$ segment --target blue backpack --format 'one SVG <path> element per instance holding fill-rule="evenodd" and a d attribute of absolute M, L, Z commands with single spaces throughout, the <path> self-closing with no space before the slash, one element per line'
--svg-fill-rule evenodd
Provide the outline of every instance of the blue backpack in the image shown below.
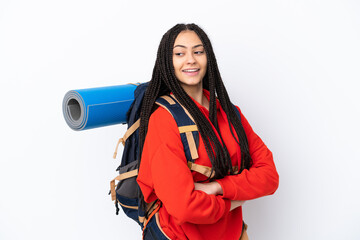
<path fill-rule="evenodd" d="M 110 191 L 112 199 L 115 203 L 116 209 L 116 214 L 118 214 L 120 205 L 126 215 L 134 220 L 143 228 L 150 219 L 150 215 L 153 214 L 155 209 L 160 207 L 159 201 L 149 204 L 146 212 L 142 211 L 140 207 L 139 195 L 140 189 L 136 181 L 139 167 L 139 136 L 138 129 L 140 125 L 140 113 L 142 102 L 148 83 L 139 84 L 134 93 L 134 100 L 127 114 L 128 129 L 122 138 L 118 141 L 115 152 L 113 157 L 116 158 L 118 147 L 122 142 L 124 148 L 120 166 L 116 169 L 120 174 L 110 182 Z M 204 174 L 209 174 L 212 169 L 200 165 L 196 166 L 194 162 L 198 157 L 197 149 L 199 142 L 199 135 L 197 127 L 187 110 L 181 106 L 173 95 L 169 96 L 163 96 L 156 100 L 156 104 L 168 110 L 174 118 L 178 126 L 189 168 L 198 168 L 194 171 L 200 171 Z"/>

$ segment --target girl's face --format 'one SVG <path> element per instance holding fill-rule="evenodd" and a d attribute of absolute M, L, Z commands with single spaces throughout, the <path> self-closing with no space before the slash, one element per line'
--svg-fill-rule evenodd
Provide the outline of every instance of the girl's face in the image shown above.
<path fill-rule="evenodd" d="M 207 59 L 205 51 L 202 43 L 200 39 L 197 34 L 193 31 L 181 31 L 175 41 L 173 51 L 173 63 L 176 76 L 180 83 L 183 88 L 189 88 L 202 86 L 202 81 L 207 69 Z"/>

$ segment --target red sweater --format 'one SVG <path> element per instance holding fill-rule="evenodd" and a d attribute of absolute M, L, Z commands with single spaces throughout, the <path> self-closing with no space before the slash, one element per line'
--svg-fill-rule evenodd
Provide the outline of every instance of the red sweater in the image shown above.
<path fill-rule="evenodd" d="M 230 212 L 230 200 L 250 200 L 274 193 L 278 186 L 279 178 L 273 160 L 272 153 L 255 133 L 243 115 L 241 113 L 241 121 L 248 139 L 249 149 L 253 164 L 249 170 L 244 170 L 241 174 L 228 176 L 217 181 L 222 187 L 224 195 L 209 195 L 201 191 L 194 190 L 194 183 L 208 178 L 200 173 L 190 171 L 188 167 L 177 125 L 174 119 L 167 110 L 160 107 L 150 116 L 148 131 L 144 146 L 139 173 L 137 180 L 142 191 L 146 202 L 151 202 L 157 199 L 161 199 L 163 206 L 159 211 L 160 223 L 163 230 L 171 239 L 212 240 L 239 240 L 242 229 L 242 208 L 239 207 Z M 218 102 L 217 107 L 217 115 L 220 132 L 229 152 L 233 166 L 240 166 L 241 153 L 240 148 L 234 139 L 229 128 L 226 115 Z M 198 151 L 199 157 L 194 163 L 212 167 L 200 135 Z M 196 102 L 202 113 L 208 118 L 210 114 L 208 110 Z M 208 91 L 204 91 L 205 96 L 209 97 Z"/>

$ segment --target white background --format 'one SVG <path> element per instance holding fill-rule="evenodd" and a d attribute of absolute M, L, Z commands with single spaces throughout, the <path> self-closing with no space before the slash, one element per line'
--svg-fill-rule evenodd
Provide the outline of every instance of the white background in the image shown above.
<path fill-rule="evenodd" d="M 116 174 L 119 159 L 113 160 L 112 155 L 117 139 L 126 131 L 124 124 L 80 132 L 73 131 L 66 124 L 62 115 L 62 98 L 67 91 L 73 89 L 116 85 L 131 82 L 144 82 L 150 80 L 158 45 L 163 34 L 176 23 L 197 23 L 207 32 L 213 44 L 221 72 L 232 101 L 240 107 L 254 129 L 273 152 L 280 177 L 280 186 L 275 195 L 248 202 L 244 207 L 245 220 L 249 225 L 249 234 L 252 240 L 360 239 L 360 173 L 359 141 L 360 127 L 359 88 L 360 72 L 360 2 L 353 0 L 323 0 L 187 1 L 83 1 L 79 0 L 51 1 L 0 0 L 0 78 L 1 82 L 0 105 L 1 118 L 0 185 L 0 239 L 141 239 L 140 228 L 122 214 L 116 217 L 114 207 L 108 195 L 109 182 Z"/>

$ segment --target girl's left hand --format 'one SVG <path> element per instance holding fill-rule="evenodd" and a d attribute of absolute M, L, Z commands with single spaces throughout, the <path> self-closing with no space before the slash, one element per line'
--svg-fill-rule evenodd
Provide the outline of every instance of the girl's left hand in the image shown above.
<path fill-rule="evenodd" d="M 205 183 L 194 183 L 195 187 L 195 191 L 196 190 L 202 191 L 210 195 L 222 195 L 223 193 L 222 187 L 221 186 L 218 182 L 214 181 L 215 182 Z"/>

